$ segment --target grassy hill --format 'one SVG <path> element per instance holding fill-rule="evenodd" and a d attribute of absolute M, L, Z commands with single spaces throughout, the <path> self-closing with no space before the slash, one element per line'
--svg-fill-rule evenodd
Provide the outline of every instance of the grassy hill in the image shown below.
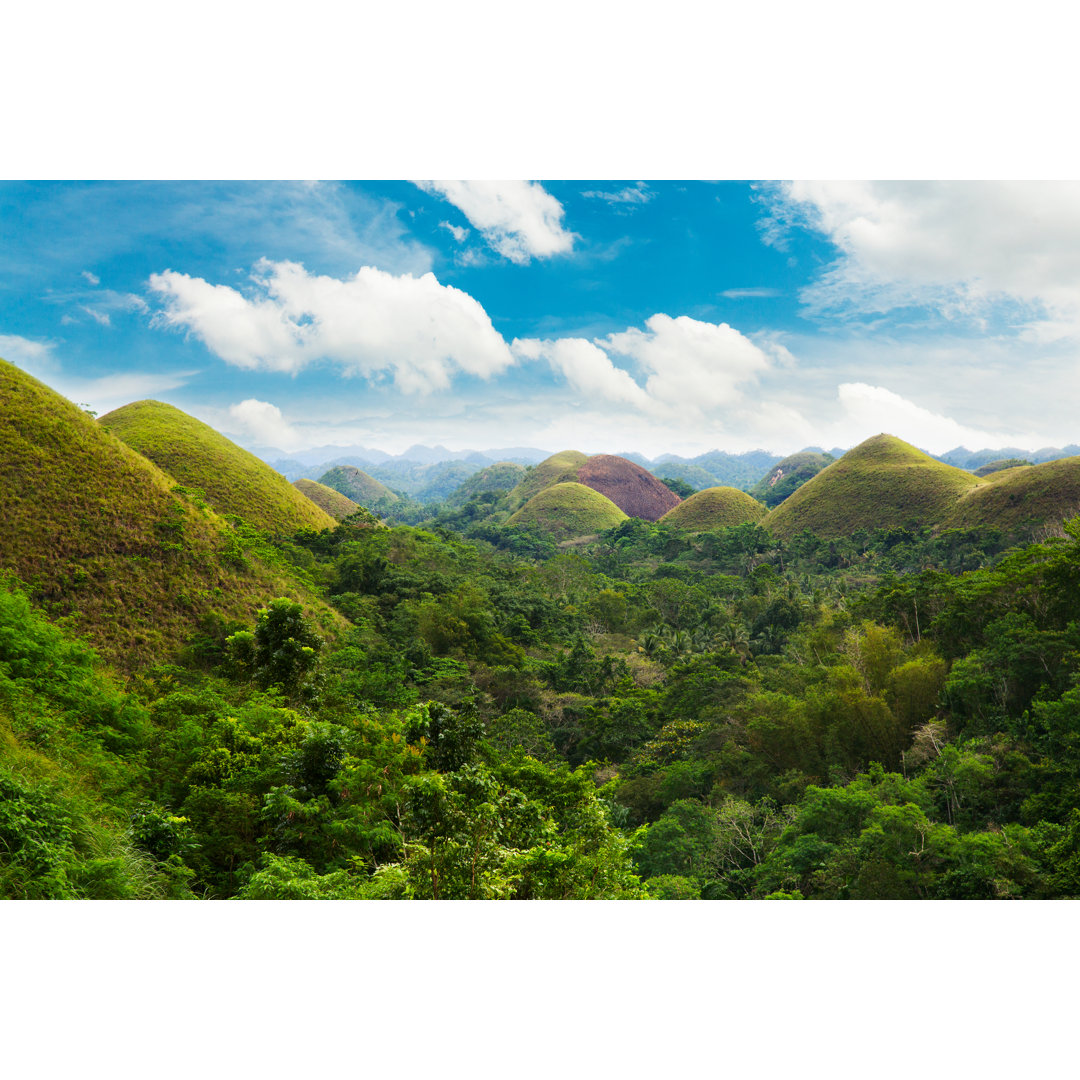
<path fill-rule="evenodd" d="M 546 488 L 534 496 L 506 522 L 507 526 L 532 525 L 556 539 L 562 540 L 596 533 L 612 527 L 628 517 L 610 500 L 595 490 L 575 482 L 562 482 Z"/>
<path fill-rule="evenodd" d="M 122 407 L 100 418 L 99 424 L 185 486 L 201 490 L 212 507 L 221 514 L 235 514 L 272 535 L 289 535 L 307 527 L 319 530 L 335 527 L 334 519 L 294 487 L 281 474 L 204 423 L 170 405 L 154 401 L 140 401 Z"/>
<path fill-rule="evenodd" d="M 588 459 L 586 455 L 577 451 L 569 450 L 554 454 L 531 469 L 516 487 L 511 490 L 510 505 L 514 508 L 521 507 L 542 490 L 559 483 L 577 481 L 578 470 Z"/>
<path fill-rule="evenodd" d="M 175 491 L 176 481 L 58 394 L 10 364 L 0 360 L 0 570 L 10 570 L 30 585 L 33 601 L 55 615 L 70 615 L 72 626 L 118 667 L 131 671 L 170 659 L 211 613 L 253 624 L 257 608 L 279 594 L 301 601 L 326 630 L 342 625 L 340 618 L 301 584 L 284 564 L 271 566 L 250 549 L 252 542 L 208 508 Z"/>
<path fill-rule="evenodd" d="M 1010 530 L 1057 522 L 1080 513 L 1080 457 L 1071 457 L 1034 465 L 1018 466 L 993 473 L 977 486 L 964 493 L 945 516 L 942 523 L 944 527 L 968 527 L 978 525 L 988 525 Z"/>
<path fill-rule="evenodd" d="M 766 509 L 762 504 L 746 493 L 732 487 L 713 487 L 694 494 L 666 513 L 659 521 L 690 532 L 698 532 L 759 521 L 766 515 Z"/>
<path fill-rule="evenodd" d="M 775 534 L 786 538 L 807 529 L 823 538 L 843 537 L 860 528 L 875 529 L 939 524 L 964 492 L 979 485 L 981 481 L 968 472 L 941 463 L 892 435 L 882 434 L 866 440 L 805 483 L 764 518 L 762 524 Z"/>
<path fill-rule="evenodd" d="M 523 480 L 527 472 L 524 466 L 510 462 L 499 462 L 482 469 L 468 478 L 446 498 L 446 503 L 451 506 L 460 506 L 479 494 L 490 491 L 499 492 L 510 491 Z"/>
<path fill-rule="evenodd" d="M 628 459 L 612 455 L 595 455 L 588 458 L 578 469 L 578 481 L 607 497 L 627 515 L 655 522 L 680 502 L 679 497 L 648 471 Z"/>
<path fill-rule="evenodd" d="M 379 481 L 354 466 L 338 466 L 331 469 L 321 476 L 318 482 L 334 490 L 360 505 L 366 507 L 380 503 L 392 503 L 400 501 L 397 495 Z"/>
<path fill-rule="evenodd" d="M 330 516 L 339 522 L 362 508 L 355 502 L 332 488 L 307 478 L 294 481 L 293 486 Z"/>
<path fill-rule="evenodd" d="M 769 508 L 777 506 L 810 479 L 834 461 L 831 454 L 804 451 L 788 456 L 772 467 L 766 475 L 755 485 L 749 489 L 749 494 Z"/>

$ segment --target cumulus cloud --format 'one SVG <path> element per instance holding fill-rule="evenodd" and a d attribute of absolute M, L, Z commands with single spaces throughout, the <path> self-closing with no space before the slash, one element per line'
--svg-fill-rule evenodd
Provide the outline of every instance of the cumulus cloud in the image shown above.
<path fill-rule="evenodd" d="M 81 276 L 92 286 L 96 286 L 100 285 L 100 277 L 89 271 L 85 270 L 81 272 Z"/>
<path fill-rule="evenodd" d="M 540 342 L 534 339 L 516 340 L 512 343 L 512 350 L 523 359 L 544 359 L 576 390 L 587 396 L 590 401 L 599 400 L 648 410 L 652 404 L 646 391 L 625 371 L 615 366 L 608 355 L 594 343 L 579 338 L 565 338 Z"/>
<path fill-rule="evenodd" d="M 299 446 L 302 440 L 296 431 L 285 419 L 280 409 L 271 403 L 254 399 L 247 399 L 229 407 L 228 413 L 232 420 L 240 426 L 242 433 L 259 444 L 279 447 L 283 449 L 291 449 Z"/>
<path fill-rule="evenodd" d="M 818 312 L 845 313 L 885 312 L 910 305 L 934 305 L 945 317 L 985 317 L 991 305 L 1012 304 L 1004 311 L 1007 321 L 1025 323 L 1036 341 L 1080 334 L 1080 182 L 846 182 L 804 181 L 775 185 L 766 194 L 773 215 L 765 222 L 765 238 L 777 243 L 793 227 L 807 228 L 828 237 L 841 254 L 820 279 L 802 292 L 803 301 Z"/>
<path fill-rule="evenodd" d="M 838 388 L 838 399 L 845 416 L 838 424 L 834 437 L 847 444 L 854 444 L 881 432 L 893 434 L 931 453 L 942 453 L 962 444 L 972 449 L 1002 445 L 1010 443 L 1036 447 L 1039 442 L 1038 437 L 1030 434 L 1003 434 L 968 427 L 947 416 L 930 411 L 883 387 L 860 383 L 843 383 Z"/>
<path fill-rule="evenodd" d="M 150 288 L 162 298 L 164 308 L 156 317 L 158 324 L 183 328 L 195 334 L 208 348 L 226 362 L 242 368 L 294 373 L 319 360 L 334 363 L 345 373 L 375 379 L 390 374 L 401 391 L 424 393 L 448 388 L 455 371 L 487 378 L 512 365 L 513 355 L 480 304 L 465 292 L 439 283 L 433 274 L 395 276 L 370 266 L 345 279 L 310 274 L 300 263 L 262 261 L 257 266 L 248 295 L 230 287 L 169 270 L 150 276 Z"/>
<path fill-rule="evenodd" d="M 673 317 L 657 313 L 645 322 L 645 331 L 636 328 L 610 335 L 598 343 L 611 352 L 631 358 L 647 375 L 645 389 L 651 399 L 674 413 L 705 412 L 737 401 L 743 396 L 739 385 L 753 381 L 768 369 L 769 361 L 763 349 L 726 323 L 712 324 L 684 316 Z"/>
<path fill-rule="evenodd" d="M 634 407 L 642 411 L 669 417 L 699 416 L 742 399 L 741 384 L 753 381 L 770 366 L 766 351 L 727 324 L 713 324 L 682 316 L 675 318 L 658 313 L 646 321 L 645 329 L 633 328 L 591 342 L 574 337 L 554 340 L 516 339 L 511 348 L 521 359 L 544 359 L 576 389 L 597 399 Z M 646 380 L 643 385 L 612 361 L 611 354 L 627 357 Z M 770 352 L 784 348 L 769 342 Z"/>
<path fill-rule="evenodd" d="M 417 181 L 417 186 L 427 192 L 441 196 L 460 210 L 494 250 L 514 263 L 526 264 L 533 258 L 545 258 L 571 252 L 576 235 L 563 228 L 564 207 L 540 183 L 525 181 Z"/>

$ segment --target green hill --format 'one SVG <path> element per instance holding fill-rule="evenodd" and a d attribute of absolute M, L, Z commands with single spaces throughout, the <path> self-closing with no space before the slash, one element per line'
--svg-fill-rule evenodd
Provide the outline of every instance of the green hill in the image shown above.
<path fill-rule="evenodd" d="M 516 487 L 511 490 L 510 505 L 514 508 L 521 507 L 542 490 L 559 483 L 568 482 L 576 482 L 579 468 L 588 460 L 587 456 L 577 451 L 570 450 L 556 453 L 532 468 Z"/>
<path fill-rule="evenodd" d="M 288 568 L 269 565 L 248 549 L 251 542 L 212 511 L 174 490 L 176 482 L 66 399 L 10 364 L 0 360 L 0 569 L 12 571 L 29 585 L 34 602 L 55 615 L 70 615 L 75 630 L 87 636 L 106 659 L 129 671 L 171 659 L 211 612 L 252 624 L 257 608 L 279 594 L 299 600 L 314 612 L 323 628 L 341 626 L 340 618 L 295 580 Z"/>
<path fill-rule="evenodd" d="M 766 475 L 755 485 L 749 489 L 749 494 L 769 508 L 777 506 L 810 479 L 835 460 L 831 454 L 804 451 L 788 456 L 772 467 Z"/>
<path fill-rule="evenodd" d="M 1030 460 L 1018 458 L 1008 458 L 1006 459 L 1000 459 L 990 462 L 972 470 L 975 476 L 980 477 L 988 476 L 998 472 L 1022 466 L 1029 466 L 1034 463 Z"/>
<path fill-rule="evenodd" d="M 953 528 L 987 525 L 1008 530 L 1058 522 L 1080 513 L 1080 457 L 1071 457 L 1035 465 L 1019 466 L 993 473 L 977 486 L 964 493 L 943 519 L 943 526 Z"/>
<path fill-rule="evenodd" d="M 272 535 L 289 535 L 307 527 L 319 530 L 335 527 L 334 519 L 295 488 L 281 474 L 204 423 L 165 403 L 139 400 L 100 417 L 99 424 L 185 486 L 201 490 L 212 507 L 221 514 L 235 514 Z"/>
<path fill-rule="evenodd" d="M 788 537 L 806 530 L 826 539 L 849 535 L 859 528 L 873 529 L 939 524 L 964 492 L 979 485 L 981 481 L 969 473 L 937 461 L 892 435 L 880 434 L 864 441 L 804 484 L 765 517 L 762 524 L 777 536 Z"/>
<path fill-rule="evenodd" d="M 766 515 L 766 509 L 762 504 L 746 493 L 732 487 L 713 487 L 694 494 L 659 518 L 661 522 L 691 532 L 698 532 L 759 521 Z"/>
<path fill-rule="evenodd" d="M 293 486 L 330 516 L 339 522 L 362 508 L 357 503 L 332 488 L 307 478 L 294 481 Z"/>
<path fill-rule="evenodd" d="M 397 495 L 379 481 L 354 466 L 338 466 L 331 469 L 321 476 L 318 482 L 334 490 L 360 505 L 366 507 L 380 503 L 392 503 L 400 501 Z"/>
<path fill-rule="evenodd" d="M 482 469 L 468 478 L 447 497 L 446 501 L 449 506 L 460 506 L 483 492 L 502 492 L 511 490 L 524 479 L 527 471 L 524 466 L 510 462 L 499 462 Z"/>
<path fill-rule="evenodd" d="M 627 515 L 606 497 L 586 486 L 575 482 L 563 482 L 544 489 L 534 496 L 506 522 L 507 526 L 532 525 L 556 539 L 567 539 L 596 533 L 612 527 L 627 519 Z"/>

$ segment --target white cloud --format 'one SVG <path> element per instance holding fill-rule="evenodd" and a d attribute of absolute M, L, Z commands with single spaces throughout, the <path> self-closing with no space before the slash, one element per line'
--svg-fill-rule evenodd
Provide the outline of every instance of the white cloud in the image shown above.
<path fill-rule="evenodd" d="M 648 376 L 645 386 L 650 398 L 673 414 L 704 413 L 739 401 L 742 396 L 741 385 L 755 380 L 769 368 L 769 361 L 763 349 L 726 323 L 712 324 L 684 316 L 673 317 L 657 313 L 647 320 L 645 331 L 634 328 L 609 336 L 598 343 L 609 351 L 632 358 Z"/>
<path fill-rule="evenodd" d="M 843 444 L 854 445 L 878 433 L 889 433 L 932 453 L 942 453 L 961 444 L 973 449 L 1011 444 L 1035 448 L 1041 443 L 1038 437 L 1030 434 L 1004 434 L 969 427 L 941 414 L 935 413 L 882 387 L 861 383 L 843 383 L 838 388 L 838 399 L 845 415 L 836 426 L 831 441 L 836 440 Z"/>
<path fill-rule="evenodd" d="M 582 196 L 586 198 L 595 198 L 606 202 L 613 206 L 620 207 L 631 210 L 647 203 L 653 199 L 656 193 L 648 187 L 644 181 L 639 181 L 634 185 L 612 192 L 593 190 L 581 192 Z"/>
<path fill-rule="evenodd" d="M 426 192 L 440 195 L 459 209 L 497 252 L 514 263 L 527 264 L 533 257 L 542 258 L 571 252 L 576 235 L 563 228 L 564 207 L 541 184 L 527 181 L 418 181 L 416 185 Z"/>
<path fill-rule="evenodd" d="M 462 226 L 458 226 L 446 221 L 440 221 L 439 226 L 450 232 L 458 243 L 462 243 L 470 234 L 470 230 Z"/>
<path fill-rule="evenodd" d="M 88 315 L 101 326 L 111 326 L 111 318 L 107 312 L 100 311 L 87 305 L 80 305 L 80 309 Z"/>
<path fill-rule="evenodd" d="M 92 272 L 85 270 L 81 272 L 81 276 L 92 286 L 96 286 L 100 285 L 100 278 Z"/>
<path fill-rule="evenodd" d="M 253 399 L 248 399 L 228 407 L 228 414 L 241 428 L 243 434 L 249 437 L 258 444 L 279 447 L 286 450 L 298 447 L 303 440 L 296 431 L 285 419 L 280 409 L 271 403 Z"/>
<path fill-rule="evenodd" d="M 615 366 L 608 355 L 595 344 L 581 338 L 564 338 L 550 341 L 538 341 L 534 339 L 516 340 L 512 343 L 512 350 L 524 359 L 546 359 L 554 370 L 565 378 L 571 387 L 585 395 L 590 402 L 597 400 L 628 405 L 648 412 L 652 405 L 649 395 L 627 372 Z"/>
<path fill-rule="evenodd" d="M 40 373 L 55 370 L 55 360 L 52 354 L 53 347 L 51 343 L 36 341 L 16 335 L 8 335 L 0 334 L 0 357 L 30 373 L 40 378 Z"/>
<path fill-rule="evenodd" d="M 760 298 L 768 298 L 780 296 L 780 289 L 769 287 L 748 287 L 746 288 L 735 288 L 722 291 L 720 295 L 729 299 Z"/>
<path fill-rule="evenodd" d="M 766 223 L 766 238 L 774 238 L 796 225 L 820 232 L 839 248 L 841 255 L 818 282 L 804 290 L 803 298 L 813 310 L 840 313 L 885 312 L 908 305 L 932 305 L 949 318 L 985 316 L 993 304 L 1012 304 L 1004 313 L 1011 321 L 1025 323 L 1036 341 L 1080 334 L 1080 182 L 841 182 L 807 181 L 776 185 L 768 194 L 774 216 Z"/>
<path fill-rule="evenodd" d="M 391 373 L 399 389 L 408 393 L 447 389 L 455 371 L 488 378 L 514 363 L 510 350 L 479 303 L 462 290 L 440 284 L 433 274 L 396 276 L 368 266 L 345 280 L 308 273 L 300 263 L 262 261 L 257 265 L 250 297 L 235 289 L 169 270 L 150 276 L 150 286 L 165 301 L 158 323 L 189 329 L 220 358 L 238 367 L 294 373 L 322 359 L 338 365 L 344 372 L 374 379 Z"/>

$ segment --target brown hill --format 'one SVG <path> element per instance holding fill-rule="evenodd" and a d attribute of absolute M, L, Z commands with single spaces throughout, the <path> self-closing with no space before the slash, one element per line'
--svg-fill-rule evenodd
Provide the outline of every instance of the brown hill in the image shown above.
<path fill-rule="evenodd" d="M 577 468 L 577 481 L 604 495 L 629 516 L 656 522 L 682 500 L 657 478 L 635 463 L 624 458 L 612 455 L 593 455 Z"/>

